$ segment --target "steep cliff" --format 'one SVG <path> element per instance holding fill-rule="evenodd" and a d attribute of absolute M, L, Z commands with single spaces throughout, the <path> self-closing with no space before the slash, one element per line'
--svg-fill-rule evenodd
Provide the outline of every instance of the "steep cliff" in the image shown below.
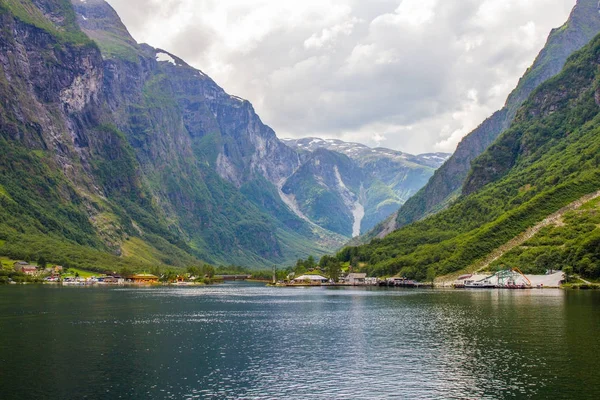
<path fill-rule="evenodd" d="M 128 239 L 134 236 L 143 237 L 143 242 L 161 255 L 154 260 L 157 264 L 181 265 L 198 262 L 193 252 L 166 223 L 165 215 L 154 205 L 138 168 L 134 153 L 122 132 L 115 127 L 106 111 L 105 70 L 102 56 L 96 45 L 79 28 L 70 2 L 60 0 L 4 1 L 0 3 L 0 16 L 3 28 L 0 34 L 0 127 L 1 153 L 0 184 L 3 195 L 0 209 L 2 228 L 2 253 L 29 259 L 46 254 L 50 261 L 92 267 L 99 264 L 140 266 L 140 259 L 133 257 L 118 257 L 127 251 Z"/>
<path fill-rule="evenodd" d="M 584 46 L 600 31 L 600 15 L 597 0 L 578 0 L 567 22 L 561 27 L 551 32 L 544 48 L 519 82 L 518 86 L 509 96 L 504 107 L 495 113 L 461 141 L 452 157 L 436 171 L 428 183 L 414 196 L 404 204 L 390 221 L 380 225 L 362 239 L 363 243 L 375 237 L 383 237 L 393 230 L 417 221 L 446 207 L 460 195 L 463 184 L 471 167 L 471 162 L 488 148 L 502 132 L 510 126 L 518 109 L 528 97 L 531 92 L 542 83 L 559 73 L 570 54 Z"/>
<path fill-rule="evenodd" d="M 204 261 L 259 266 L 284 263 L 312 254 L 323 254 L 339 245 L 343 239 L 296 216 L 281 200 L 276 186 L 298 167 L 298 154 L 277 140 L 273 131 L 262 123 L 248 102 L 227 94 L 208 77 L 168 52 L 135 43 L 112 8 L 102 0 L 73 1 L 59 0 L 32 1 L 2 0 L 0 6 L 2 22 L 0 65 L 2 164 L 0 181 L 3 205 L 0 251 L 22 259 L 42 256 L 53 262 L 74 263 L 84 267 L 169 265 L 182 266 Z"/>

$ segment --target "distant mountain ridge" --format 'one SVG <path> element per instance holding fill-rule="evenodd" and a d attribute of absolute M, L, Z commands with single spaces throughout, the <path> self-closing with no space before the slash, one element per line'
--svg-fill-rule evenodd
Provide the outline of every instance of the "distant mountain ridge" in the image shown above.
<path fill-rule="evenodd" d="M 443 153 L 424 154 L 416 156 L 385 148 L 371 148 L 363 144 L 346 142 L 335 139 L 323 139 L 310 137 L 299 139 L 282 139 L 282 142 L 299 152 L 302 164 L 293 175 L 288 178 L 282 187 L 282 193 L 301 215 L 323 227 L 348 237 L 356 236 L 367 231 L 386 217 L 424 185 L 433 173 L 450 155 Z"/>
<path fill-rule="evenodd" d="M 414 196 L 410 199 L 390 218 L 376 227 L 373 231 L 353 243 L 365 243 L 376 237 L 382 238 L 397 229 L 436 213 L 445 208 L 460 196 L 463 185 L 471 167 L 471 162 L 486 150 L 511 124 L 520 106 L 538 86 L 559 73 L 570 55 L 584 46 L 600 31 L 600 23 L 599 4 L 597 0 L 578 0 L 567 22 L 559 28 L 552 30 L 545 46 L 539 54 L 533 64 L 519 81 L 518 85 L 508 97 L 505 106 L 487 119 L 477 128 L 463 139 L 450 159 L 438 169 L 427 184 Z"/>
<path fill-rule="evenodd" d="M 351 142 L 347 142 L 337 139 L 324 139 L 313 137 L 305 137 L 307 138 L 296 139 L 284 138 L 280 141 L 291 147 L 312 152 L 320 148 L 322 148 L 344 154 L 357 161 L 361 161 L 370 156 L 375 156 L 386 157 L 397 160 L 402 158 L 407 162 L 430 167 L 437 169 L 452 155 L 444 152 L 432 153 L 428 153 L 417 155 L 413 155 L 390 149 L 381 147 L 372 148 L 363 144 Z"/>

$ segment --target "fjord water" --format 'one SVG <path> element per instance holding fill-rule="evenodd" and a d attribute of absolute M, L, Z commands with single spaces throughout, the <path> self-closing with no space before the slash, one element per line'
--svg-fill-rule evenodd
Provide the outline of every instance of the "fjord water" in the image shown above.
<path fill-rule="evenodd" d="M 65 288 L 44 286 L 0 287 L 0 399 L 106 399 L 267 398 L 272 399 L 393 398 L 600 398 L 600 293 L 553 290 L 508 291 L 457 291 L 341 288 L 271 288 L 249 283 L 234 283 L 217 286 L 192 288 Z"/>

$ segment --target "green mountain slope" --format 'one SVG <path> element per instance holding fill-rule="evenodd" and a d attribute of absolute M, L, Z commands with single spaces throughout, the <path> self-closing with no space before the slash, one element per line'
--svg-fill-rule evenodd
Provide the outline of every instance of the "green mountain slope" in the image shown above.
<path fill-rule="evenodd" d="M 502 132 L 509 128 L 519 108 L 535 88 L 561 71 L 568 56 L 588 43 L 600 30 L 600 16 L 597 0 L 578 0 L 567 22 L 561 27 L 552 31 L 543 50 L 539 54 L 534 63 L 526 72 L 515 89 L 509 96 L 504 107 L 487 119 L 477 128 L 463 139 L 450 159 L 436 171 L 427 184 L 401 207 L 392 219 L 381 224 L 362 238 L 362 244 L 375 237 L 382 237 L 396 229 L 435 213 L 445 208 L 460 195 L 460 191 L 471 167 L 471 162 L 488 148 Z"/>
<path fill-rule="evenodd" d="M 143 229 L 144 241 L 160 250 L 162 257 L 159 263 L 180 266 L 186 263 L 200 263 L 188 247 L 166 228 L 148 200 L 148 193 L 135 169 L 136 162 L 131 148 L 121 132 L 91 112 L 83 112 L 80 106 L 97 102 L 98 91 L 94 88 L 101 75 L 101 56 L 94 43 L 85 36 L 74 22 L 74 14 L 69 2 L 56 0 L 34 2 L 24 1 L 4 1 L 0 3 L 0 17 L 3 26 L 0 65 L 0 179 L 1 192 L 0 221 L 1 252 L 16 258 L 35 259 L 43 254 L 48 260 L 70 266 L 116 268 L 120 266 L 143 267 L 137 257 L 119 257 L 122 243 Z M 88 83 L 93 87 L 86 93 L 79 92 L 72 82 Z M 45 17 L 44 12 L 54 12 L 64 16 L 55 23 Z M 111 201 L 104 196 L 110 192 Z M 138 224 L 132 221 L 134 213 Z"/>
<path fill-rule="evenodd" d="M 248 102 L 227 94 L 208 77 L 167 52 L 135 43 L 112 8 L 102 0 L 73 1 L 61 0 L 0 0 L 0 130 L 0 253 L 16 258 L 35 259 L 42 255 L 47 261 L 88 268 L 114 269 L 122 265 L 143 270 L 158 265 L 180 267 L 207 262 L 260 266 L 287 263 L 310 254 L 323 254 L 340 245 L 342 238 L 317 228 L 293 214 L 279 197 L 274 181 L 292 173 L 298 155 L 277 140 L 273 131 L 262 123 Z"/>
<path fill-rule="evenodd" d="M 600 79 L 600 36 L 596 38 L 579 52 L 570 57 L 561 73 L 536 89 L 517 113 L 514 124 L 483 154 L 475 162 L 463 189 L 464 194 L 452 206 L 436 215 L 393 232 L 384 239 L 375 239 L 369 245 L 345 248 L 338 256 L 344 261 L 357 257 L 368 264 L 367 271 L 377 274 L 400 274 L 423 279 L 428 268 L 434 268 L 437 274 L 445 274 L 465 268 L 483 258 L 497 248 L 571 202 L 600 189 L 600 113 L 598 83 Z M 595 229 L 584 234 L 586 241 L 596 234 Z M 521 265 L 526 271 L 532 265 Z"/>
<path fill-rule="evenodd" d="M 299 139 L 282 139 L 284 143 L 299 152 L 302 165 L 282 185 L 283 193 L 291 196 L 290 201 L 296 201 L 298 209 L 313 223 L 348 237 L 354 237 L 368 231 L 395 211 L 409 198 L 425 185 L 434 172 L 450 155 L 443 153 L 424 154 L 416 156 L 385 148 L 373 148 L 357 143 L 345 142 L 335 139 L 322 139 L 310 137 Z"/>
<path fill-rule="evenodd" d="M 594 279 L 600 279 L 600 200 L 597 196 L 596 198 L 585 203 L 580 207 L 565 213 L 559 218 L 553 220 L 527 241 L 507 252 L 491 263 L 490 268 L 494 270 L 498 269 L 520 267 L 526 264 L 531 272 L 543 273 L 549 269 L 557 270 L 569 267 L 576 273 L 582 276 Z"/>
<path fill-rule="evenodd" d="M 312 153 L 306 162 L 287 180 L 282 188 L 283 193 L 294 198 L 301 212 L 316 224 L 324 228 L 348 237 L 352 237 L 355 219 L 352 212 L 359 201 L 364 172 L 345 155 L 324 149 L 319 149 Z"/>

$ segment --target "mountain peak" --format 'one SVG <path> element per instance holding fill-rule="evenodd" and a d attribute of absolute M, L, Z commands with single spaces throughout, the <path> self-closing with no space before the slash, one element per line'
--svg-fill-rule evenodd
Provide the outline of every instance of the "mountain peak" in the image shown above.
<path fill-rule="evenodd" d="M 295 139 L 287 138 L 281 139 L 285 144 L 300 151 L 305 151 L 312 152 L 318 149 L 323 148 L 343 154 L 362 164 L 371 161 L 375 158 L 385 158 L 398 161 L 407 165 L 419 165 L 433 168 L 437 168 L 450 157 L 450 154 L 444 153 L 430 153 L 419 155 L 413 155 L 392 149 L 380 147 L 373 148 L 363 144 L 354 142 L 347 142 L 337 139 L 325 139 L 314 137 L 308 137 L 307 138 Z"/>

